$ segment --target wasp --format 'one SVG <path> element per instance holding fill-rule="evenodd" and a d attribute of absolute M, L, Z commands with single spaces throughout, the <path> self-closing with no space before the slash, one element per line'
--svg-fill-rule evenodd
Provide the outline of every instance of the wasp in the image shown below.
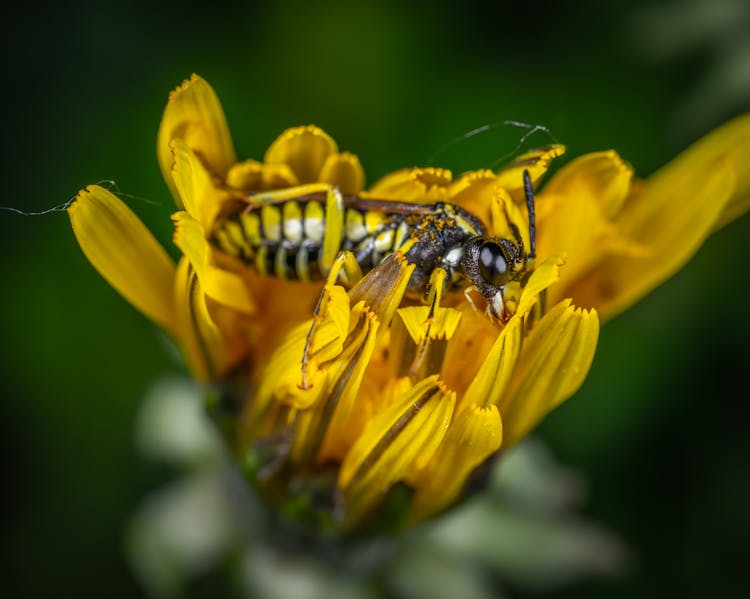
<path fill-rule="evenodd" d="M 446 202 L 426 203 L 408 203 L 342 194 L 336 187 L 324 184 L 312 184 L 281 190 L 251 194 L 224 213 L 218 220 L 210 238 L 215 248 L 240 260 L 262 274 L 305 281 L 321 280 L 327 277 L 337 256 L 346 255 L 350 266 L 363 275 L 371 271 L 390 253 L 401 251 L 408 262 L 415 265 L 407 287 L 407 295 L 426 299 L 435 280 L 442 280 L 444 288 L 450 291 L 462 289 L 471 302 L 470 291 L 477 291 L 486 301 L 488 315 L 505 323 L 515 308 L 505 295 L 510 282 L 518 282 L 522 287 L 532 272 L 535 258 L 535 214 L 533 186 L 528 171 L 523 170 L 523 183 L 528 217 L 529 249 L 525 248 L 518 226 L 508 220 L 513 239 L 488 236 L 486 227 L 478 217 L 458 205 Z M 438 271 L 445 274 L 438 279 L 433 278 Z"/>

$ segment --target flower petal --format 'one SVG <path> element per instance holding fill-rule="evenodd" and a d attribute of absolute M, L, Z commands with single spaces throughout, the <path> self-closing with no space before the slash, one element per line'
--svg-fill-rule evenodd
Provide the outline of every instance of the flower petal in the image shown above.
<path fill-rule="evenodd" d="M 562 283 L 552 293 L 552 302 L 564 298 L 567 286 L 600 259 L 603 254 L 628 247 L 612 220 L 618 213 L 628 195 L 631 186 L 632 170 L 614 151 L 588 154 L 578 158 L 562 169 L 552 178 L 540 196 L 537 203 L 540 207 L 538 222 L 537 249 L 540 256 L 565 252 L 568 264 L 561 274 Z"/>
<path fill-rule="evenodd" d="M 341 460 L 352 445 L 365 424 L 359 399 L 359 391 L 364 374 L 372 356 L 379 330 L 379 323 L 375 315 L 361 302 L 352 310 L 351 319 L 353 327 L 346 339 L 341 355 L 325 366 L 328 375 L 325 400 L 316 405 L 314 409 L 300 415 L 293 452 L 297 453 L 302 458 L 316 459 L 321 463 L 331 459 Z"/>
<path fill-rule="evenodd" d="M 502 398 L 499 405 L 504 425 L 504 446 L 509 447 L 526 435 L 543 416 L 575 392 L 584 380 L 593 358 L 598 336 L 599 324 L 596 312 L 582 310 L 570 305 L 570 301 L 563 301 L 552 308 L 534 327 L 524 343 L 511 384 Z"/>
<path fill-rule="evenodd" d="M 410 471 L 424 469 L 443 439 L 451 419 L 455 402 L 455 393 L 450 391 L 439 381 L 436 375 L 417 384 L 390 406 L 375 416 L 369 423 L 342 463 L 339 475 L 339 484 L 343 491 L 346 516 L 349 524 L 354 523 L 370 512 L 380 501 L 392 484 L 403 479 Z"/>
<path fill-rule="evenodd" d="M 643 247 L 646 251 L 606 255 L 569 285 L 565 293 L 580 305 L 595 307 L 604 320 L 626 308 L 674 273 L 694 254 L 712 230 L 732 197 L 735 179 L 732 166 L 724 157 L 711 165 L 704 165 L 699 171 L 672 170 L 649 180 L 628 202 L 622 210 L 617 223 L 623 237 L 631 239 Z"/>
<path fill-rule="evenodd" d="M 324 165 L 329 156 L 338 152 L 337 146 L 333 139 L 321 129 L 313 125 L 288 129 L 275 140 L 266 153 L 264 161 L 269 164 L 287 164 L 292 170 L 301 184 L 319 181 L 319 176 Z"/>
<path fill-rule="evenodd" d="M 364 185 L 364 172 L 359 160 L 355 155 L 345 152 L 329 155 L 322 167 L 319 177 L 320 182 L 329 183 L 338 187 L 343 194 L 348 195 L 353 195 L 359 193 L 362 189 Z"/>
<path fill-rule="evenodd" d="M 557 144 L 533 149 L 519 156 L 510 164 L 499 171 L 497 175 L 497 182 L 509 192 L 516 199 L 524 197 L 523 171 L 527 170 L 535 187 L 548 168 L 551 161 L 565 152 L 565 146 Z"/>
<path fill-rule="evenodd" d="M 98 272 L 130 303 L 170 333 L 176 334 L 172 290 L 175 273 L 174 263 L 163 248 L 130 209 L 114 195 L 101 187 L 93 185 L 80 192 L 68 212 L 76 238 L 85 255 Z"/>
<path fill-rule="evenodd" d="M 364 197 L 379 199 L 410 202 L 432 202 L 443 200 L 447 197 L 452 179 L 452 174 L 448 169 L 432 168 L 414 168 L 404 169 L 388 174 L 373 185 L 371 189 L 367 191 Z"/>
<path fill-rule="evenodd" d="M 231 166 L 236 160 L 234 149 L 224 113 L 220 103 L 214 91 L 206 81 L 194 74 L 170 94 L 162 119 L 157 138 L 157 155 L 163 176 L 179 205 L 181 207 L 176 187 L 172 178 L 172 154 L 170 148 L 170 142 L 175 139 L 182 139 L 206 164 L 216 174 L 223 179 Z"/>
<path fill-rule="evenodd" d="M 496 405 L 484 407 L 472 405 L 457 414 L 440 446 L 429 464 L 413 482 L 416 492 L 412 502 L 411 517 L 415 520 L 421 520 L 438 512 L 449 505 L 458 495 L 472 471 L 500 448 L 503 436 L 502 421 Z"/>
<path fill-rule="evenodd" d="M 170 146 L 174 157 L 172 170 L 174 182 L 185 210 L 199 222 L 204 231 L 210 231 L 214 223 L 215 218 L 222 206 L 230 197 L 228 190 L 215 187 L 211 176 L 199 159 L 183 140 L 173 140 Z"/>
<path fill-rule="evenodd" d="M 494 199 L 498 192 L 499 187 L 495 173 L 490 170 L 480 170 L 466 173 L 449 185 L 447 200 L 459 205 L 476 216 L 487 226 L 491 223 L 490 211 Z"/>
<path fill-rule="evenodd" d="M 231 167 L 227 175 L 226 182 L 230 187 L 248 192 L 298 186 L 300 182 L 287 164 L 277 164 L 269 165 L 253 160 L 246 160 Z"/>
<path fill-rule="evenodd" d="M 522 318 L 518 315 L 512 317 L 499 334 L 486 357 L 479 367 L 477 373 L 460 402 L 460 409 L 464 410 L 464 406 L 486 406 L 499 403 L 505 392 L 513 374 L 521 350 L 522 336 Z"/>
<path fill-rule="evenodd" d="M 556 194 L 570 198 L 575 198 L 575 203 L 582 196 L 596 204 L 603 218 L 612 219 L 620 210 L 629 192 L 633 172 L 631 167 L 613 150 L 586 154 L 575 159 L 555 174 L 545 186 L 544 193 Z M 560 210 L 567 211 L 570 206 L 563 206 Z"/>
<path fill-rule="evenodd" d="M 733 191 L 719 218 L 714 224 L 714 230 L 720 228 L 732 220 L 750 209 L 750 154 L 750 113 L 746 113 L 725 124 L 698 141 L 648 179 L 650 183 L 672 185 L 671 179 L 680 179 L 692 173 L 705 173 L 721 158 L 726 160 L 735 178 Z"/>
<path fill-rule="evenodd" d="M 394 321 L 391 330 L 389 360 L 396 377 L 409 376 L 414 380 L 420 380 L 428 376 L 441 373 L 448 344 L 455 333 L 462 315 L 460 311 L 450 308 L 439 307 L 431 317 L 431 306 L 409 306 L 397 310 L 398 317 Z"/>
<path fill-rule="evenodd" d="M 175 313 L 180 333 L 181 347 L 192 370 L 197 378 L 203 380 L 213 380 L 221 377 L 225 372 L 230 362 L 226 343 L 208 310 L 205 293 L 201 287 L 199 280 L 188 259 L 183 257 L 178 266 L 174 282 L 174 299 Z"/>
<path fill-rule="evenodd" d="M 202 287 L 207 295 L 218 302 L 246 314 L 253 314 L 256 310 L 256 306 L 243 279 L 236 274 L 219 268 L 211 264 L 209 259 L 210 249 L 206 241 L 204 231 L 200 224 L 186 212 L 180 211 L 172 216 L 175 226 L 174 243 L 190 261 L 200 281 Z"/>

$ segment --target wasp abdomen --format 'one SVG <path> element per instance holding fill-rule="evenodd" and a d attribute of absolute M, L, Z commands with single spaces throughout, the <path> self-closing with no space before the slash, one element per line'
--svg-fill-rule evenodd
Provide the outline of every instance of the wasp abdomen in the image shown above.
<path fill-rule="evenodd" d="M 241 260 L 259 272 L 284 279 L 321 280 L 326 274 L 321 266 L 323 247 L 327 223 L 325 205 L 316 199 L 292 200 L 280 202 L 245 206 L 239 211 L 231 214 L 219 223 L 212 236 L 212 242 L 218 249 Z M 410 229 L 405 219 L 377 210 L 360 209 L 353 205 L 344 206 L 343 225 L 338 243 L 339 249 L 353 252 L 363 271 L 367 272 L 377 265 L 384 256 L 400 248 L 410 238 Z"/>

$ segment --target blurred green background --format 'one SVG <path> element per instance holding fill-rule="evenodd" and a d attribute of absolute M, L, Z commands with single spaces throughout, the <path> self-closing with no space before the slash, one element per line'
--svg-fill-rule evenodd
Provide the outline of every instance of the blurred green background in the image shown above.
<path fill-rule="evenodd" d="M 370 182 L 392 169 L 425 163 L 445 144 L 479 126 L 510 119 L 546 125 L 573 155 L 613 147 L 645 176 L 713 126 L 750 108 L 750 9 L 741 1 L 523 3 L 435 2 L 171 2 L 155 4 L 143 1 L 128 3 L 79 2 L 75 6 L 24 4 L 5 10 L 1 57 L 4 83 L 3 205 L 37 212 L 65 202 L 86 184 L 112 178 L 133 208 L 169 247 L 171 199 L 160 177 L 154 151 L 156 132 L 168 91 L 194 71 L 208 79 L 222 99 L 239 157 L 258 157 L 285 127 L 315 122 L 362 159 Z M 711 239 L 685 270 L 631 310 L 604 327 L 592 373 L 580 392 L 546 421 L 539 432 L 559 459 L 580 469 L 591 481 L 584 514 L 616 531 L 634 550 L 634 566 L 617 580 L 586 580 L 552 594 L 557 597 L 700 596 L 744 596 L 750 547 L 750 416 L 749 217 L 745 217 Z M 124 529 L 139 499 L 170 475 L 141 458 L 134 449 L 133 426 L 140 396 L 155 377 L 180 369 L 153 327 L 98 276 L 77 247 L 64 213 L 33 217 L 0 212 L 2 263 L 0 343 L 3 390 L 0 444 L 4 461 L 2 552 L 3 584 L 28 597 L 59 595 L 130 597 L 142 594 L 123 557 Z M 435 157 L 434 164 L 461 170 L 486 167 L 513 150 L 520 131 L 502 129 L 461 142 Z M 537 133 L 529 145 L 549 143 L 547 136 Z"/>

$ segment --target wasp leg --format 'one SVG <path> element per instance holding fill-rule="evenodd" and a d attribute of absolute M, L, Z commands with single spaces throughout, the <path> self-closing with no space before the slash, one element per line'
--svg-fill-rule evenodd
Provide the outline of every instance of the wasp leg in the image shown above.
<path fill-rule="evenodd" d="M 337 188 L 327 183 L 313 183 L 276 190 L 272 190 L 254 193 L 248 196 L 248 200 L 253 204 L 268 204 L 279 203 L 287 200 L 320 193 L 328 193 Z"/>
<path fill-rule="evenodd" d="M 420 343 L 409 371 L 409 376 L 415 379 L 419 372 L 423 370 L 428 358 L 430 343 L 432 339 L 432 329 L 434 322 L 434 318 L 440 303 L 447 274 L 444 269 L 438 267 L 433 270 L 428 284 L 427 301 L 429 305 L 429 310 L 425 322 L 427 326 L 423 337 Z"/>
<path fill-rule="evenodd" d="M 309 389 L 308 373 L 311 354 L 315 334 L 325 317 L 326 310 L 330 297 L 330 289 L 336 285 L 340 276 L 345 279 L 345 283 L 349 286 L 356 284 L 363 277 L 361 269 L 353 253 L 349 251 L 341 251 L 334 260 L 328 273 L 325 285 L 317 301 L 311 325 L 306 336 L 301 363 L 301 380 L 299 387 L 304 390 Z"/>
<path fill-rule="evenodd" d="M 474 284 L 464 289 L 464 294 L 465 298 L 469 304 L 472 308 L 475 313 L 480 311 L 471 295 L 472 292 L 479 292 L 478 288 Z"/>

